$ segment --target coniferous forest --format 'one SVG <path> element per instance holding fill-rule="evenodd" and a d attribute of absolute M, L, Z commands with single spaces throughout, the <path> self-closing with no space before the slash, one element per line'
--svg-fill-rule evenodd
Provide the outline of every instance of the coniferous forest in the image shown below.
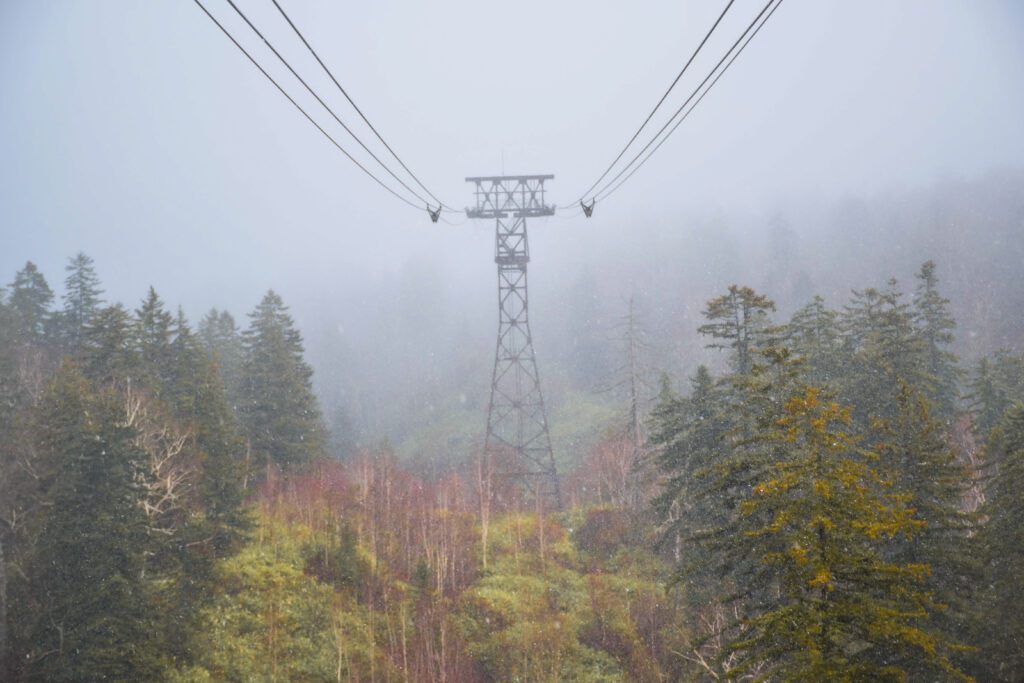
<path fill-rule="evenodd" d="M 706 302 L 697 333 L 726 362 L 682 378 L 663 375 L 649 410 L 629 391 L 621 415 L 564 477 L 565 509 L 552 510 L 480 453 L 442 469 L 396 456 L 386 443 L 337 456 L 319 406 L 301 335 L 282 297 L 269 290 L 242 321 L 216 308 L 195 322 L 151 288 L 133 302 L 111 302 L 91 259 L 82 252 L 68 260 L 60 298 L 31 261 L 15 273 L 0 298 L 0 637 L 4 681 L 1019 681 L 1024 673 L 1024 536 L 1024 356 L 1003 350 L 966 364 L 953 351 L 957 331 L 938 265 L 925 260 L 908 286 L 896 281 L 855 289 L 837 309 L 816 296 L 784 318 L 768 293 L 735 284 Z"/>
<path fill-rule="evenodd" d="M 0 683 L 1024 683 L 1024 1 L 616 0 L 353 0 L 0 0 Z"/>

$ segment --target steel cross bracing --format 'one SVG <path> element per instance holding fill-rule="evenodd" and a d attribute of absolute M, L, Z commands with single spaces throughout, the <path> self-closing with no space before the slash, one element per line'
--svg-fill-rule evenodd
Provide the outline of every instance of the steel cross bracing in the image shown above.
<path fill-rule="evenodd" d="M 533 493 L 552 499 L 557 507 L 561 508 L 561 496 L 529 324 L 528 309 L 527 268 L 529 253 L 526 224 L 526 217 L 553 215 L 556 207 L 545 204 L 544 184 L 552 175 L 466 178 L 475 184 L 476 207 L 466 209 L 469 218 L 492 218 L 496 219 L 495 260 L 498 272 L 498 301 L 499 325 L 488 415 L 485 452 L 490 455 L 503 450 L 512 454 L 514 462 L 502 473 L 521 478 Z"/>

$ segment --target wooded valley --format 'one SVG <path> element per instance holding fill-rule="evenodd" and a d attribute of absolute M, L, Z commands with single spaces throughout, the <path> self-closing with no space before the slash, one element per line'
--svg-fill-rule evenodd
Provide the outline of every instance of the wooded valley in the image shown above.
<path fill-rule="evenodd" d="M 855 290 L 837 311 L 816 296 L 784 320 L 767 294 L 733 285 L 705 304 L 699 335 L 728 360 L 720 373 L 701 366 L 688 379 L 663 376 L 652 408 L 628 400 L 582 461 L 563 476 L 566 505 L 558 511 L 504 474 L 502 455 L 477 453 L 441 469 L 398 458 L 386 444 L 337 457 L 321 414 L 300 334 L 280 296 L 269 291 L 242 324 L 216 308 L 194 324 L 150 289 L 134 307 L 108 302 L 90 257 L 80 253 L 69 260 L 61 302 L 32 262 L 15 274 L 0 304 L 0 515 L 3 672 L 11 681 L 318 681 L 1019 680 L 1024 667 L 1024 608 L 1018 582 L 1024 565 L 1024 356 L 1004 350 L 965 365 L 952 351 L 956 327 L 936 263 L 924 262 L 906 290 L 896 281 Z"/>

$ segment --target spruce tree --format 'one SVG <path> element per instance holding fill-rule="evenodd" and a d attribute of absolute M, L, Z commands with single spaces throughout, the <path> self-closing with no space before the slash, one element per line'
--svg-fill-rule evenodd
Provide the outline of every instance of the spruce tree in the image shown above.
<path fill-rule="evenodd" d="M 163 302 L 151 286 L 146 297 L 136 311 L 137 339 L 140 367 L 144 379 L 156 395 L 160 396 L 169 380 L 173 358 L 171 345 L 173 317 L 166 309 Z"/>
<path fill-rule="evenodd" d="M 840 322 L 846 348 L 850 356 L 849 371 L 845 373 L 840 389 L 840 395 L 844 402 L 853 407 L 855 417 L 863 433 L 867 431 L 873 419 L 893 419 L 898 412 L 897 398 L 902 384 L 909 385 L 912 390 L 926 396 L 935 396 L 935 384 L 927 370 L 926 350 L 922 339 L 914 325 L 913 314 L 909 305 L 902 300 L 903 296 L 895 279 L 890 279 L 887 290 L 881 291 L 872 288 L 855 292 L 851 304 L 845 307 Z"/>
<path fill-rule="evenodd" d="M 737 374 L 744 375 L 749 372 L 756 350 L 767 343 L 773 330 L 769 325 L 768 312 L 776 309 L 773 301 L 749 288 L 732 285 L 725 294 L 709 301 L 703 315 L 710 321 L 698 329 L 700 333 L 711 337 L 715 340 L 708 344 L 709 348 L 731 349 L 733 353 L 733 368 Z"/>
<path fill-rule="evenodd" d="M 212 309 L 199 323 L 198 335 L 207 351 L 214 359 L 219 369 L 230 404 L 234 407 L 240 404 L 244 382 L 243 377 L 243 368 L 245 351 L 241 335 L 233 317 L 229 312 Z"/>
<path fill-rule="evenodd" d="M 809 384 L 822 387 L 837 388 L 848 367 L 847 351 L 844 345 L 838 323 L 838 314 L 826 307 L 823 299 L 819 296 L 815 296 L 812 301 L 795 313 L 785 328 L 784 341 L 787 347 L 804 362 L 804 380 Z"/>
<path fill-rule="evenodd" d="M 254 463 L 260 465 L 271 463 L 284 467 L 309 463 L 325 455 L 326 433 L 322 425 L 320 410 L 311 385 L 312 369 L 304 362 L 302 339 L 281 298 L 270 290 L 250 316 L 250 325 L 243 336 L 245 352 L 244 374 L 245 382 L 242 407 Z"/>
<path fill-rule="evenodd" d="M 192 332 L 181 309 L 170 326 L 161 401 L 169 408 L 175 422 L 185 426 L 191 435 L 189 446 L 192 460 L 199 466 L 198 482 L 186 490 L 187 500 L 181 501 L 185 515 L 179 518 L 150 560 L 150 564 L 162 576 L 161 590 L 155 597 L 163 614 L 163 638 L 167 654 L 177 662 L 189 662 L 194 643 L 190 632 L 195 626 L 200 609 L 209 603 L 215 588 L 215 562 L 237 552 L 251 523 L 243 504 L 243 483 L 247 474 L 244 467 L 242 443 L 233 415 L 227 405 L 217 369 Z"/>
<path fill-rule="evenodd" d="M 39 448 L 61 465 L 50 495 L 52 503 L 41 532 L 32 575 L 39 614 L 30 633 L 26 664 L 26 681 L 153 680 L 158 676 L 158 656 L 152 636 L 152 619 L 148 599 L 150 589 L 143 575 L 148 544 L 147 522 L 143 507 L 145 470 L 143 453 L 133 444 L 134 433 L 123 425 L 122 408 L 114 395 L 90 396 L 86 381 L 74 368 L 65 366 L 58 372 L 39 410 Z"/>
<path fill-rule="evenodd" d="M 4 291 L 0 288 L 0 457 L 4 456 L 7 447 L 12 437 L 13 421 L 23 394 L 18 375 L 19 353 L 22 340 L 19 333 L 19 317 L 16 312 L 5 300 Z M 0 468 L 4 464 L 0 460 Z"/>
<path fill-rule="evenodd" d="M 984 675 L 980 678 L 992 681 L 1019 682 L 1024 671 L 1024 593 L 1021 589 L 1021 572 L 1024 567 L 1024 499 L 1021 494 L 1024 489 L 1024 403 L 1018 403 L 1009 409 L 992 434 L 986 449 L 986 458 L 994 470 L 983 512 L 987 521 L 981 533 L 985 562 L 983 602 L 980 606 L 986 626 L 981 642 L 985 644 L 977 659 Z"/>
<path fill-rule="evenodd" d="M 973 424 L 975 432 L 982 442 L 986 440 L 990 432 L 997 424 L 1007 409 L 1016 402 L 1024 401 L 1024 355 L 1014 355 L 1005 350 L 1000 350 L 991 358 L 981 358 L 972 371 L 968 383 L 968 399 L 974 420 Z"/>
<path fill-rule="evenodd" d="M 683 546 L 676 573 L 677 579 L 689 584 L 717 584 L 717 595 L 723 599 L 738 586 L 750 596 L 766 589 L 758 577 L 759 569 L 741 547 L 733 543 L 738 506 L 769 461 L 769 455 L 752 438 L 768 414 L 779 409 L 797 370 L 787 350 L 772 345 L 779 330 L 772 327 L 767 313 L 775 308 L 772 302 L 749 288 L 733 286 L 727 294 L 709 302 L 705 315 L 712 322 L 699 328 L 701 333 L 713 337 L 710 347 L 731 349 L 730 364 L 735 371 L 713 383 L 707 370 L 698 370 L 690 402 L 681 402 L 677 421 L 680 426 L 674 448 L 667 445 L 660 463 L 667 477 L 665 489 L 657 502 L 664 518 L 669 510 L 688 510 L 677 527 Z M 704 593 L 694 594 L 701 601 Z"/>
<path fill-rule="evenodd" d="M 932 392 L 928 397 L 934 406 L 936 415 L 947 422 L 951 420 L 956 408 L 959 390 L 960 374 L 957 358 L 949 349 L 954 340 L 953 331 L 956 327 L 956 323 L 949 311 L 949 300 L 941 296 L 938 290 L 938 279 L 933 261 L 926 261 L 917 274 L 918 283 L 913 300 L 914 317 L 918 332 L 924 343 L 926 373 L 932 386 Z"/>
<path fill-rule="evenodd" d="M 903 681 L 909 672 L 898 664 L 909 657 L 932 674 L 959 674 L 949 658 L 950 645 L 928 629 L 924 617 L 930 609 L 930 598 L 922 584 L 929 571 L 927 564 L 889 561 L 884 555 L 884 540 L 899 537 L 913 538 L 923 526 L 903 495 L 892 491 L 876 454 L 859 448 L 849 431 L 853 425 L 849 411 L 822 397 L 819 389 L 807 387 L 786 402 L 782 416 L 766 424 L 758 438 L 774 455 L 773 462 L 743 504 L 736 544 L 746 545 L 759 557 L 773 589 L 745 622 L 746 630 L 726 648 L 744 655 L 727 675 L 737 677 L 759 664 L 762 677 L 783 681 Z"/>
<path fill-rule="evenodd" d="M 85 375 L 99 386 L 126 386 L 130 381 L 139 381 L 140 367 L 135 340 L 135 326 L 130 314 L 120 303 L 101 309 L 91 316 L 88 325 L 83 329 L 79 354 Z"/>
<path fill-rule="evenodd" d="M 100 282 L 95 270 L 92 259 L 81 251 L 71 258 L 65 269 L 68 274 L 65 280 L 65 292 L 63 296 L 64 308 L 62 316 L 64 339 L 68 352 L 74 356 L 78 353 L 84 341 L 86 330 L 99 310 L 102 302 Z"/>
<path fill-rule="evenodd" d="M 53 300 L 53 294 L 44 277 L 30 260 L 22 270 L 18 271 L 12 284 L 9 304 L 15 315 L 15 321 L 18 326 L 23 344 L 41 344 L 45 335 L 51 314 L 50 308 Z"/>
<path fill-rule="evenodd" d="M 982 357 L 970 372 L 968 382 L 968 393 L 967 397 L 970 407 L 973 412 L 973 426 L 975 433 L 979 435 L 982 440 L 986 439 L 992 429 L 998 422 L 1005 410 L 1008 403 L 1007 398 L 1002 391 L 989 358 Z"/>
<path fill-rule="evenodd" d="M 198 338 L 192 331 L 180 309 L 174 327 L 172 376 L 169 397 L 178 416 L 194 426 L 196 440 L 202 459 L 201 499 L 204 512 L 204 537 L 211 539 L 209 543 L 215 557 L 225 557 L 236 550 L 251 522 L 243 507 L 243 483 L 248 475 L 244 458 L 244 446 L 233 412 L 228 404 L 223 385 L 214 360 L 205 353 Z"/>
<path fill-rule="evenodd" d="M 981 568 L 976 559 L 976 515 L 964 509 L 967 492 L 973 481 L 973 473 L 959 461 L 957 452 L 947 441 L 945 424 L 933 415 L 929 401 L 903 384 L 897 397 L 898 412 L 891 421 L 878 422 L 872 440 L 884 466 L 893 477 L 893 489 L 903 494 L 923 527 L 910 538 L 895 538 L 890 546 L 889 556 L 893 561 L 929 565 L 929 572 L 922 584 L 933 598 L 937 608 L 929 618 L 933 630 L 952 642 L 959 633 L 964 633 L 974 616 L 977 588 L 981 580 Z M 913 659 L 903 664 L 917 678 L 926 677 L 928 671 L 916 669 Z"/>
<path fill-rule="evenodd" d="M 661 526 L 662 542 L 671 555 L 675 566 L 675 581 L 687 583 L 686 599 L 693 604 L 717 597 L 713 587 L 717 582 L 706 570 L 701 543 L 697 541 L 706 530 L 724 527 L 728 511 L 723 498 L 715 498 L 713 468 L 726 452 L 730 424 L 723 410 L 721 390 L 705 366 L 700 366 L 691 381 L 691 394 L 684 398 L 672 391 L 666 376 L 662 380 L 662 388 L 651 416 L 649 444 L 655 448 L 657 467 L 662 476 L 662 490 L 653 502 Z"/>
<path fill-rule="evenodd" d="M 11 429 L 18 401 L 17 366 L 14 350 L 15 315 L 12 309 L 7 305 L 5 292 L 0 288 L 0 502 L 0 578 L 0 677 L 7 678 L 12 674 L 8 664 L 8 623 L 7 606 L 8 602 L 7 557 L 5 550 L 10 544 L 12 511 L 15 495 L 12 483 L 16 468 L 15 459 L 10 447 Z"/>
<path fill-rule="evenodd" d="M 651 417 L 650 443 L 657 448 L 656 464 L 665 477 L 662 493 L 654 503 L 664 519 L 674 518 L 673 523 L 693 522 L 693 505 L 699 483 L 695 475 L 711 465 L 724 445 L 725 433 L 728 426 L 721 413 L 721 396 L 713 378 L 705 366 L 699 366 L 691 382 L 691 394 L 684 399 L 671 390 L 667 377 L 663 377 L 661 390 Z"/>

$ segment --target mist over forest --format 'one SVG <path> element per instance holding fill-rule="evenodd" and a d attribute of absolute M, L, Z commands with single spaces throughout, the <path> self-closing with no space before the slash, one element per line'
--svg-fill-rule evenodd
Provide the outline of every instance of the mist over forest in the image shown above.
<path fill-rule="evenodd" d="M 401 683 L 1024 682 L 1024 76 L 1024 7 L 1019 2 L 752 0 L 623 3 L 610 0 L 479 2 L 232 0 L 149 1 L 0 2 L 0 681 L 16 683 Z"/>
<path fill-rule="evenodd" d="M 841 308 L 854 288 L 883 287 L 892 276 L 908 288 L 921 261 L 934 260 L 958 327 L 953 348 L 968 362 L 1002 348 L 1019 353 L 1024 322 L 1011 311 L 1024 310 L 1024 243 L 1021 239 L 1024 171 L 1006 169 L 969 180 L 950 181 L 828 203 L 792 202 L 747 214 L 720 210 L 687 213 L 673 218 L 638 219 L 627 228 L 597 220 L 580 228 L 554 217 L 532 229 L 531 312 L 540 369 L 550 403 L 559 457 L 569 466 L 579 462 L 600 433 L 625 415 L 621 368 L 625 363 L 622 326 L 632 298 L 646 338 L 647 400 L 653 399 L 661 372 L 681 384 L 701 364 L 722 368 L 725 356 L 707 348 L 697 332 L 705 302 L 731 284 L 749 285 L 771 297 L 784 318 L 819 294 L 830 307 Z M 329 425 L 343 450 L 389 443 L 402 457 L 419 457 L 435 462 L 467 457 L 478 443 L 488 399 L 495 305 L 487 246 L 474 255 L 478 265 L 418 259 L 346 287 L 336 299 L 295 302 L 293 308 L 303 328 L 317 388 Z"/>

